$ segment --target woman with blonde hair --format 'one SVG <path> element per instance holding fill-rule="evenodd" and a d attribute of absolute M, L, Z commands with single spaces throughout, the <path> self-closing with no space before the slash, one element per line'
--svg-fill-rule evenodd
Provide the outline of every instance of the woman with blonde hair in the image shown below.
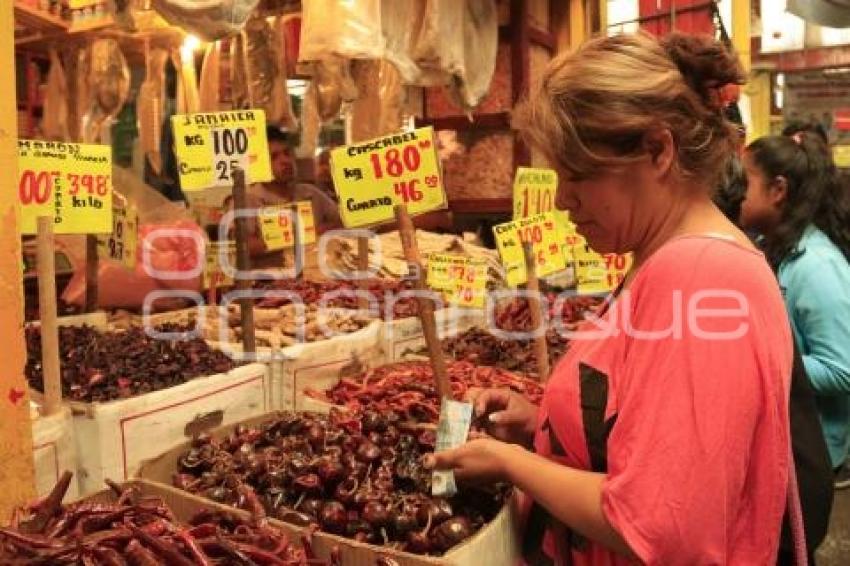
<path fill-rule="evenodd" d="M 750 564 L 770 564 L 776 560 L 783 514 L 791 482 L 788 402 L 793 343 L 779 288 L 763 255 L 711 202 L 712 190 L 736 144 L 737 132 L 723 117 L 719 88 L 743 80 L 735 57 L 711 38 L 674 34 L 660 40 L 642 34 L 592 39 L 575 52 L 558 56 L 544 72 L 541 83 L 515 117 L 517 127 L 534 147 L 542 151 L 559 174 L 557 208 L 566 210 L 592 248 L 602 253 L 634 253 L 634 267 L 599 319 L 587 323 L 553 371 L 540 407 L 504 391 L 482 391 L 474 397 L 475 412 L 487 421 L 491 438 L 474 439 L 459 448 L 434 454 L 425 465 L 452 470 L 461 481 L 507 480 L 520 489 L 528 501 L 522 551 L 530 564 Z"/>

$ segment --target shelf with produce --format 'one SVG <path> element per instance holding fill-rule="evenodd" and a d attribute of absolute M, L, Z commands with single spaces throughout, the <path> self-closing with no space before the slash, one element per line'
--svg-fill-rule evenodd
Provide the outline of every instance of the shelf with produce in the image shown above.
<path fill-rule="evenodd" d="M 16 32 L 21 29 L 36 33 L 41 32 L 51 32 L 64 31 L 68 29 L 69 23 L 65 20 L 44 10 L 40 10 L 20 1 L 14 2 L 14 12 Z"/>

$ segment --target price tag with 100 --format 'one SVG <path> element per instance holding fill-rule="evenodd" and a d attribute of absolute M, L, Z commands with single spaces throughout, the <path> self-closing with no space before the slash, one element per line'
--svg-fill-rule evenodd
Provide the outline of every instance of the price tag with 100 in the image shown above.
<path fill-rule="evenodd" d="M 31 140 L 18 140 L 18 200 L 21 212 L 21 233 L 26 234 L 36 234 L 37 217 L 48 216 L 54 218 L 54 232 L 58 234 L 105 234 L 112 232 L 112 156 L 110 146 Z"/>
<path fill-rule="evenodd" d="M 237 166 L 245 172 L 246 183 L 272 180 L 272 174 L 266 132 L 266 123 L 264 111 L 257 109 L 234 111 L 177 115 L 171 117 L 175 135 L 175 152 L 178 158 L 178 165 L 181 187 L 184 191 L 196 191 L 214 187 L 232 185 L 232 172 Z"/>
<path fill-rule="evenodd" d="M 506 272 L 506 281 L 509 286 L 517 286 L 527 282 L 523 244 L 527 242 L 531 243 L 537 277 L 543 277 L 564 270 L 566 266 L 564 255 L 562 251 L 561 236 L 553 213 L 549 212 L 497 225 L 493 228 L 497 246 Z"/>
<path fill-rule="evenodd" d="M 409 215 L 415 215 L 444 208 L 447 204 L 433 134 L 433 128 L 427 127 L 370 140 L 331 150 L 331 170 L 336 192 L 339 198 L 341 218 L 345 226 L 351 228 L 378 224 L 394 220 L 394 205 L 407 204 Z"/>

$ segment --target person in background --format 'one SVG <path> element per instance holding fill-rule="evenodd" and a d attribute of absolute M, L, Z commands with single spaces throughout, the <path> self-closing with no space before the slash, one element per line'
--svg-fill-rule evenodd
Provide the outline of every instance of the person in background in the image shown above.
<path fill-rule="evenodd" d="M 567 211 L 590 246 L 601 253 L 634 253 L 634 266 L 619 292 L 608 300 L 600 321 L 587 321 L 549 377 L 540 406 L 505 390 L 488 390 L 471 395 L 475 411 L 492 437 L 473 439 L 457 448 L 438 452 L 426 459 L 427 467 L 453 470 L 459 481 L 508 481 L 526 496 L 523 552 L 526 563 L 600 565 L 770 564 L 777 559 L 783 513 L 791 485 L 789 405 L 793 342 L 779 287 L 763 255 L 711 202 L 712 191 L 737 143 L 738 132 L 725 118 L 717 94 L 724 85 L 744 82 L 737 59 L 712 38 L 673 33 L 660 40 L 645 34 L 593 38 L 573 52 L 559 54 L 543 71 L 539 88 L 515 114 L 516 126 L 534 148 L 540 150 L 558 173 L 556 208 Z M 722 290 L 699 308 L 736 310 L 741 316 L 721 317 L 672 329 L 671 323 L 697 300 Z"/>
<path fill-rule="evenodd" d="M 295 143 L 294 135 L 270 126 L 266 128 L 273 179 L 269 182 L 252 184 L 248 189 L 247 200 L 248 208 L 258 209 L 263 207 L 289 204 L 301 201 L 310 201 L 312 205 L 317 235 L 342 226 L 337 205 L 328 195 L 312 184 L 297 182 L 296 175 L 294 151 Z M 282 267 L 289 261 L 284 259 L 289 253 L 285 250 L 268 250 L 262 238 L 258 220 L 250 224 L 248 235 L 248 244 L 252 268 L 257 269 Z M 231 203 L 225 202 L 225 208 L 229 207 Z"/>
<path fill-rule="evenodd" d="M 820 123 L 804 122 L 797 120 L 792 120 L 786 124 L 782 131 L 782 135 L 790 137 L 798 133 L 807 133 L 815 135 L 825 144 L 828 145 L 829 141 L 827 132 Z"/>
<path fill-rule="evenodd" d="M 267 129 L 267 135 L 273 179 L 269 182 L 252 185 L 249 189 L 249 204 L 266 206 L 284 204 L 307 200 L 312 203 L 317 230 L 319 234 L 331 229 L 340 228 L 341 224 L 337 203 L 315 185 L 296 181 L 295 158 L 294 153 L 295 141 L 294 136 L 270 125 Z"/>
<path fill-rule="evenodd" d="M 850 262 L 850 197 L 847 186 L 841 183 L 827 148 L 817 133 L 797 132 L 790 137 L 778 136 L 760 138 L 748 146 L 743 158 L 748 180 L 747 195 L 742 206 L 741 223 L 745 228 L 757 231 L 762 237 L 761 244 L 779 279 L 796 342 L 802 353 L 806 372 L 817 395 L 817 403 L 832 465 L 838 475 L 850 448 Z"/>

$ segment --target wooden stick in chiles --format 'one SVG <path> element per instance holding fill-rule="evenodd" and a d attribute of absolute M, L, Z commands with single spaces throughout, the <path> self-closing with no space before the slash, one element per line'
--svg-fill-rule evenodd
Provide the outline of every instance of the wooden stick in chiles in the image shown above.
<path fill-rule="evenodd" d="M 54 218 L 45 216 L 37 217 L 37 271 L 41 325 L 42 357 L 44 397 L 43 415 L 47 416 L 60 412 L 62 396 L 61 384 L 56 292 L 55 269 L 55 250 L 53 228 Z"/>
<path fill-rule="evenodd" d="M 294 279 L 298 280 L 302 278 L 305 262 L 305 252 L 303 240 L 302 225 L 297 202 L 289 206 L 292 216 L 292 223 L 291 221 L 293 240 L 293 265 L 295 270 Z"/>
<path fill-rule="evenodd" d="M 85 305 L 84 309 L 86 313 L 94 312 L 98 307 L 98 277 L 99 263 L 97 245 L 97 236 L 89 233 L 86 237 L 86 242 L 85 263 L 86 267 L 85 288 Z"/>
<path fill-rule="evenodd" d="M 544 382 L 548 379 L 550 370 L 549 365 L 548 346 L 546 336 L 545 322 L 539 297 L 539 281 L 537 277 L 534 254 L 531 243 L 524 243 L 523 248 L 527 277 L 526 289 L 532 294 L 528 298 L 532 324 L 536 335 L 533 341 L 535 357 L 538 369 L 538 380 Z M 539 332 L 543 328 L 542 334 Z"/>
<path fill-rule="evenodd" d="M 247 238 L 249 217 L 237 216 L 235 222 L 236 265 L 239 277 L 235 278 L 235 288 L 240 291 L 250 289 L 250 281 L 244 277 L 245 273 L 250 270 L 250 261 Z M 238 301 L 240 305 L 241 323 L 243 342 L 243 352 L 252 353 L 256 352 L 255 332 L 253 312 L 253 299 L 248 297 L 241 297 Z M 238 211 L 247 209 L 247 204 L 245 180 L 245 172 L 239 168 L 234 168 L 232 172 L 234 210 Z"/>
<path fill-rule="evenodd" d="M 365 236 L 357 236 L 357 269 L 360 275 L 369 270 L 369 238 Z M 359 308 L 366 311 L 369 307 L 369 301 L 367 296 L 361 296 L 359 300 Z M 359 288 L 365 292 L 368 288 L 368 283 L 363 279 L 359 279 Z"/>
<path fill-rule="evenodd" d="M 453 399 L 445 362 L 440 341 L 438 335 L 433 301 L 423 296 L 417 296 L 419 314 L 433 370 L 438 394 L 441 399 Z M 394 208 L 406 261 L 411 268 L 416 270 L 414 288 L 421 293 L 428 291 L 425 278 L 425 272 L 416 239 L 414 226 L 405 205 L 396 205 Z"/>

